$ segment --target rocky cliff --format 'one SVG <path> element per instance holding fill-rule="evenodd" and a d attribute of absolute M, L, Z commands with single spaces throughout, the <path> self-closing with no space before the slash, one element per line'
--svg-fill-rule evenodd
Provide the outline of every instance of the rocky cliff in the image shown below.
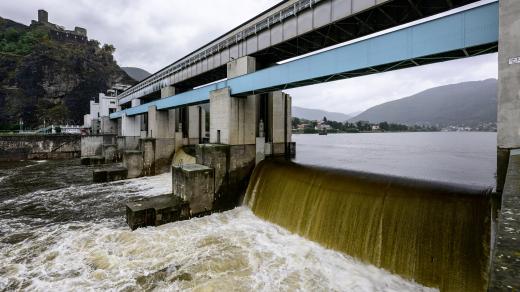
<path fill-rule="evenodd" d="M 101 46 L 97 40 L 90 40 L 84 44 L 80 43 L 55 41 L 50 39 L 44 27 L 29 27 L 0 17 L 0 129 L 6 129 L 14 127 L 22 119 L 26 128 L 33 128 L 37 127 L 45 122 L 58 124 L 67 123 L 81 124 L 83 115 L 89 111 L 89 100 L 107 89 L 115 83 L 135 84 L 136 82 L 119 67 L 113 57 L 114 47 L 110 45 Z"/>

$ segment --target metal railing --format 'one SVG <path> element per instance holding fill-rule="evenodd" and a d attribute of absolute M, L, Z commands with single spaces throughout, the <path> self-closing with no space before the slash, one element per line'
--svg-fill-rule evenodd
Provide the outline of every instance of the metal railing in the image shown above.
<path fill-rule="evenodd" d="M 250 36 L 255 35 L 264 30 L 268 29 L 271 25 L 279 23 L 290 17 L 295 16 L 301 11 L 312 8 L 316 3 L 325 1 L 327 0 L 301 0 L 288 7 L 261 20 L 253 25 L 249 26 L 224 40 L 210 47 L 184 59 L 174 63 L 149 77 L 138 84 L 125 91 L 118 96 L 119 99 L 126 97 L 138 91 L 153 85 L 157 89 L 168 86 L 168 82 L 162 82 L 162 84 L 157 84 L 157 82 L 162 80 L 211 56 L 216 54 L 225 49 L 246 39 Z"/>

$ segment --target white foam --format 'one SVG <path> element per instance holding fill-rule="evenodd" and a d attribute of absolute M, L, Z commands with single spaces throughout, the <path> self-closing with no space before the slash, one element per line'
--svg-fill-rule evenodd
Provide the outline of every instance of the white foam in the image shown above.
<path fill-rule="evenodd" d="M 38 230 L 36 239 L 2 247 L 0 257 L 0 289 L 8 288 L 8 284 L 28 282 L 27 290 L 82 290 L 129 289 L 189 290 L 200 289 L 257 291 L 293 290 L 316 291 L 322 290 L 351 291 L 430 291 L 428 289 L 372 266 L 366 265 L 340 253 L 329 250 L 258 218 L 247 208 L 241 207 L 224 213 L 169 224 L 154 228 L 143 228 L 132 232 L 126 227 L 119 225 L 118 219 L 84 223 L 71 223 L 44 227 Z"/>

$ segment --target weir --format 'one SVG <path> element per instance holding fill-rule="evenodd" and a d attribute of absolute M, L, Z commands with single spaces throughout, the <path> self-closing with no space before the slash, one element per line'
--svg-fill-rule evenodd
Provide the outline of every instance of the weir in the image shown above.
<path fill-rule="evenodd" d="M 244 201 L 257 216 L 277 224 L 308 239 L 315 241 L 328 248 L 334 249 L 427 286 L 438 288 L 442 291 L 487 291 L 491 233 L 491 190 L 459 185 L 430 182 L 350 171 L 304 166 L 286 162 L 264 161 L 255 168 Z"/>
<path fill-rule="evenodd" d="M 407 2 L 414 7 L 421 21 L 401 27 L 394 23 L 389 31 L 376 31 L 364 38 L 352 38 L 351 42 L 308 55 L 297 53 L 298 59 L 280 58 L 281 63 L 267 62 L 263 56 L 256 57 L 246 46 L 240 56 L 233 56 L 227 46 L 239 41 L 238 37 L 218 44 L 219 65 L 219 78 L 184 81 L 211 67 L 211 62 L 189 59 L 189 67 L 169 66 L 118 97 L 117 111 L 108 114 L 112 124 L 100 133 L 113 135 L 111 142 L 98 137 L 82 138 L 82 154 L 88 162 L 122 161 L 125 169 L 108 169 L 95 173 L 103 180 L 155 175 L 169 170 L 172 161 L 190 147 L 194 149 L 191 166 L 181 163 L 173 168 L 172 197 L 181 198 L 187 218 L 230 209 L 237 205 L 249 180 L 245 201 L 257 215 L 316 242 L 425 285 L 439 288 L 443 291 L 478 291 L 520 288 L 517 278 L 520 258 L 516 242 L 520 228 L 510 219 L 519 208 L 516 198 L 519 192 L 517 187 L 518 157 L 511 157 L 520 147 L 519 115 L 520 45 L 518 41 L 520 0 L 448 1 L 450 9 L 464 4 L 475 3 L 428 19 L 417 8 L 422 1 L 308 1 L 309 7 L 317 3 L 323 8 L 331 2 L 348 3 L 356 19 L 355 7 L 376 7 L 381 11 L 396 3 Z M 274 156 L 292 156 L 295 146 L 291 139 L 291 96 L 281 91 L 287 89 L 495 52 L 499 52 L 498 133 L 497 192 L 502 194 L 497 241 L 492 233 L 493 204 L 490 190 L 451 184 L 444 184 L 356 172 L 315 168 L 271 161 L 260 163 L 250 180 L 252 169 L 264 159 Z M 133 218 L 150 214 L 163 216 L 162 199 L 147 205 L 146 211 L 130 206 Z M 181 217 L 167 215 L 168 220 L 140 220 L 139 226 L 162 224 Z M 252 44 L 259 43 L 247 34 L 242 39 Z M 203 51 L 204 58 L 214 58 L 214 52 Z M 367 24 L 361 21 L 353 26 L 360 30 Z M 305 22 L 306 18 L 303 13 L 297 18 Z M 495 257 L 491 260 L 492 243 Z M 506 254 L 511 260 L 501 259 Z"/>

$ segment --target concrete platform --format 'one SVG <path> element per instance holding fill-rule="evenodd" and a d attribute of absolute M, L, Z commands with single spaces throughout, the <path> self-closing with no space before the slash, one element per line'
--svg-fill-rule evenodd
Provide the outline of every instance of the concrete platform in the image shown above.
<path fill-rule="evenodd" d="M 492 262 L 491 273 L 491 278 L 489 291 L 520 291 L 520 150 L 512 150 L 510 155 L 509 162 L 502 195 L 500 213 L 498 219 L 498 224 Z"/>
<path fill-rule="evenodd" d="M 162 195 L 126 203 L 126 219 L 127 223 L 132 230 L 142 227 L 151 226 L 158 226 L 164 224 L 181 220 L 189 219 L 189 205 L 179 197 L 171 194 Z"/>
<path fill-rule="evenodd" d="M 187 165 L 172 166 L 172 175 L 173 193 L 189 203 L 190 213 L 192 215 L 209 212 L 213 210 L 215 180 L 214 169 L 200 164 L 185 164 Z"/>
<path fill-rule="evenodd" d="M 105 164 L 105 157 L 103 156 L 90 156 L 88 157 L 81 157 L 81 165 L 98 165 Z"/>
<path fill-rule="evenodd" d="M 114 167 L 110 168 L 93 170 L 93 182 L 98 183 L 102 182 L 106 182 L 122 180 L 126 179 L 128 174 L 128 170 L 126 168 L 122 167 Z"/>
<path fill-rule="evenodd" d="M 106 162 L 116 162 L 117 158 L 117 154 L 116 156 L 117 150 L 117 144 L 103 144 L 102 147 L 102 153 L 104 157 Z"/>
<path fill-rule="evenodd" d="M 139 177 L 143 175 L 143 165 L 144 167 L 143 152 L 141 151 L 132 150 L 128 150 L 123 152 L 123 166 L 128 169 L 128 178 L 135 178 Z"/>

